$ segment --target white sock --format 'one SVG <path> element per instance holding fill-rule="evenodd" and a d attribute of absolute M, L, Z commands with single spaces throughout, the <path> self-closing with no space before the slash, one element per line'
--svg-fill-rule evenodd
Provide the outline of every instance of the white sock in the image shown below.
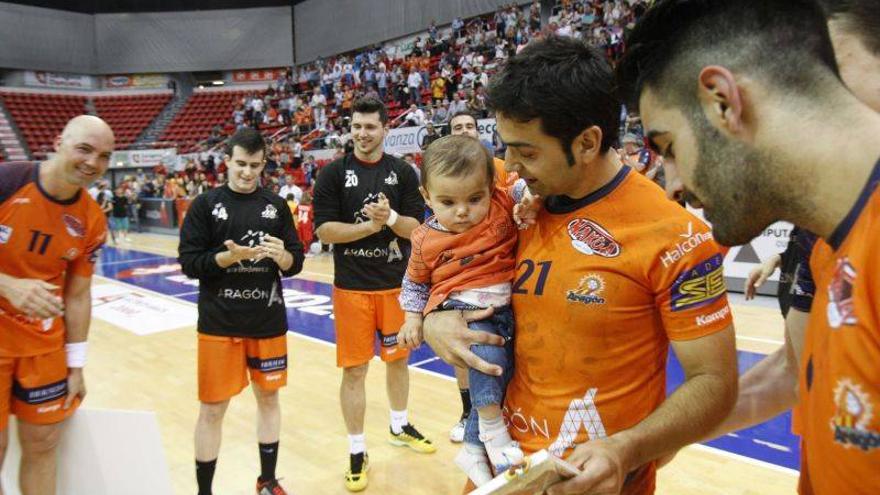
<path fill-rule="evenodd" d="M 365 434 L 361 434 L 353 435 L 348 435 L 350 446 L 350 454 L 355 454 L 362 453 L 366 451 Z"/>
<path fill-rule="evenodd" d="M 494 447 L 502 447 L 508 444 L 512 441 L 511 437 L 506 427 L 502 416 L 498 416 L 497 418 L 491 419 L 485 419 L 481 416 L 478 421 L 479 427 L 479 431 L 481 438 L 489 438 L 489 444 Z"/>
<path fill-rule="evenodd" d="M 398 434 L 402 432 L 402 427 L 408 424 L 407 415 L 407 410 L 403 409 L 405 410 L 399 411 L 390 410 L 390 421 L 391 429 L 394 434 Z"/>

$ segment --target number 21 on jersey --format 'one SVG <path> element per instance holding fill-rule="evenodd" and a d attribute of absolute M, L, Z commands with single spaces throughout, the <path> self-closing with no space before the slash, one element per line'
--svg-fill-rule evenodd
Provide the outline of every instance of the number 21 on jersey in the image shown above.
<path fill-rule="evenodd" d="M 544 291 L 544 287 L 550 272 L 552 261 L 542 261 L 536 262 L 529 259 L 525 259 L 518 264 L 517 271 L 520 274 L 513 285 L 513 294 L 527 294 L 532 293 L 537 296 L 542 296 Z M 537 269 L 538 273 L 537 280 L 532 287 L 530 279 Z"/>

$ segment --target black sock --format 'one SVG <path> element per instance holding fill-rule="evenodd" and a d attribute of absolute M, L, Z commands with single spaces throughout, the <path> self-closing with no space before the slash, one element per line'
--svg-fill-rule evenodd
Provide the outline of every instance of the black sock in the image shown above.
<path fill-rule="evenodd" d="M 217 459 L 209 461 L 200 461 L 196 460 L 196 475 L 198 487 L 198 495 L 212 495 L 212 491 L 211 487 L 217 461 Z"/>
<path fill-rule="evenodd" d="M 471 402 L 469 389 L 460 389 L 460 394 L 462 405 L 462 418 L 467 417 L 470 413 L 472 409 L 472 404 Z"/>
<path fill-rule="evenodd" d="M 277 463 L 279 442 L 275 442 L 269 444 L 259 443 L 261 470 L 260 480 L 267 481 L 275 479 L 275 471 Z"/>

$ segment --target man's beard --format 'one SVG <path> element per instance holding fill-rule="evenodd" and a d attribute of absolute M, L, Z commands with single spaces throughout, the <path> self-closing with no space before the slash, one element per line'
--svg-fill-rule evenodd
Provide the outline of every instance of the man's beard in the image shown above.
<path fill-rule="evenodd" d="M 694 178 L 695 190 L 699 192 L 699 200 L 704 204 L 706 217 L 712 223 L 715 240 L 724 245 L 733 246 L 747 243 L 778 218 L 770 207 L 774 202 L 783 201 L 784 191 L 774 188 L 767 172 L 774 167 L 771 157 L 743 143 L 726 138 L 707 121 L 701 110 L 693 121 L 699 152 Z"/>

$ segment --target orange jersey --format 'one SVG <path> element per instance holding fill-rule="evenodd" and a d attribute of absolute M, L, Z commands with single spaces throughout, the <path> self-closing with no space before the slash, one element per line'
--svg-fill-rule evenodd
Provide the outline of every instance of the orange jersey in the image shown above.
<path fill-rule="evenodd" d="M 484 287 L 511 281 L 514 275 L 514 256 L 517 240 L 517 228 L 512 218 L 513 201 L 505 190 L 495 187 L 493 191 L 488 214 L 481 222 L 465 232 L 458 234 L 441 230 L 432 225 L 435 221 L 433 216 L 413 231 L 411 238 L 412 250 L 406 273 L 409 279 L 418 284 L 431 283 L 431 291 L 424 313 L 429 313 L 447 298 L 451 292 Z"/>
<path fill-rule="evenodd" d="M 880 494 L 880 189 L 880 162 L 856 205 L 827 242 L 818 241 L 812 252 L 810 266 L 816 290 L 811 308 L 802 363 L 799 408 L 806 468 L 802 468 L 801 492 L 823 494 Z"/>
<path fill-rule="evenodd" d="M 548 197 L 535 225 L 521 232 L 517 256 L 517 273 L 512 300 L 515 318 L 515 370 L 508 389 L 504 409 L 511 433 L 528 453 L 545 448 L 564 458 L 578 444 L 628 429 L 649 416 L 665 399 L 667 354 L 670 340 L 692 340 L 720 331 L 732 324 L 723 275 L 722 257 L 707 225 L 673 202 L 667 200 L 662 189 L 628 167 L 624 167 L 610 183 L 579 201 Z M 654 484 L 653 464 L 636 474 L 623 490 L 625 494 L 652 493 Z"/>
<path fill-rule="evenodd" d="M 38 183 L 39 164 L 30 162 L 0 163 L 0 272 L 13 277 L 43 280 L 59 287 L 59 294 L 64 289 L 67 273 L 89 278 L 92 274 L 95 256 L 106 236 L 106 219 L 99 206 L 84 189 L 71 201 L 60 202 L 47 196 Z M 63 318 L 43 320 L 22 315 L 5 299 L 0 296 L 0 357 L 17 357 L 40 355 L 63 347 L 65 327 Z"/>
<path fill-rule="evenodd" d="M 518 178 L 518 175 L 514 172 L 508 173 L 505 169 L 505 161 L 496 157 L 497 158 L 493 158 L 494 162 L 496 177 L 496 185 L 503 188 L 512 186 Z"/>

